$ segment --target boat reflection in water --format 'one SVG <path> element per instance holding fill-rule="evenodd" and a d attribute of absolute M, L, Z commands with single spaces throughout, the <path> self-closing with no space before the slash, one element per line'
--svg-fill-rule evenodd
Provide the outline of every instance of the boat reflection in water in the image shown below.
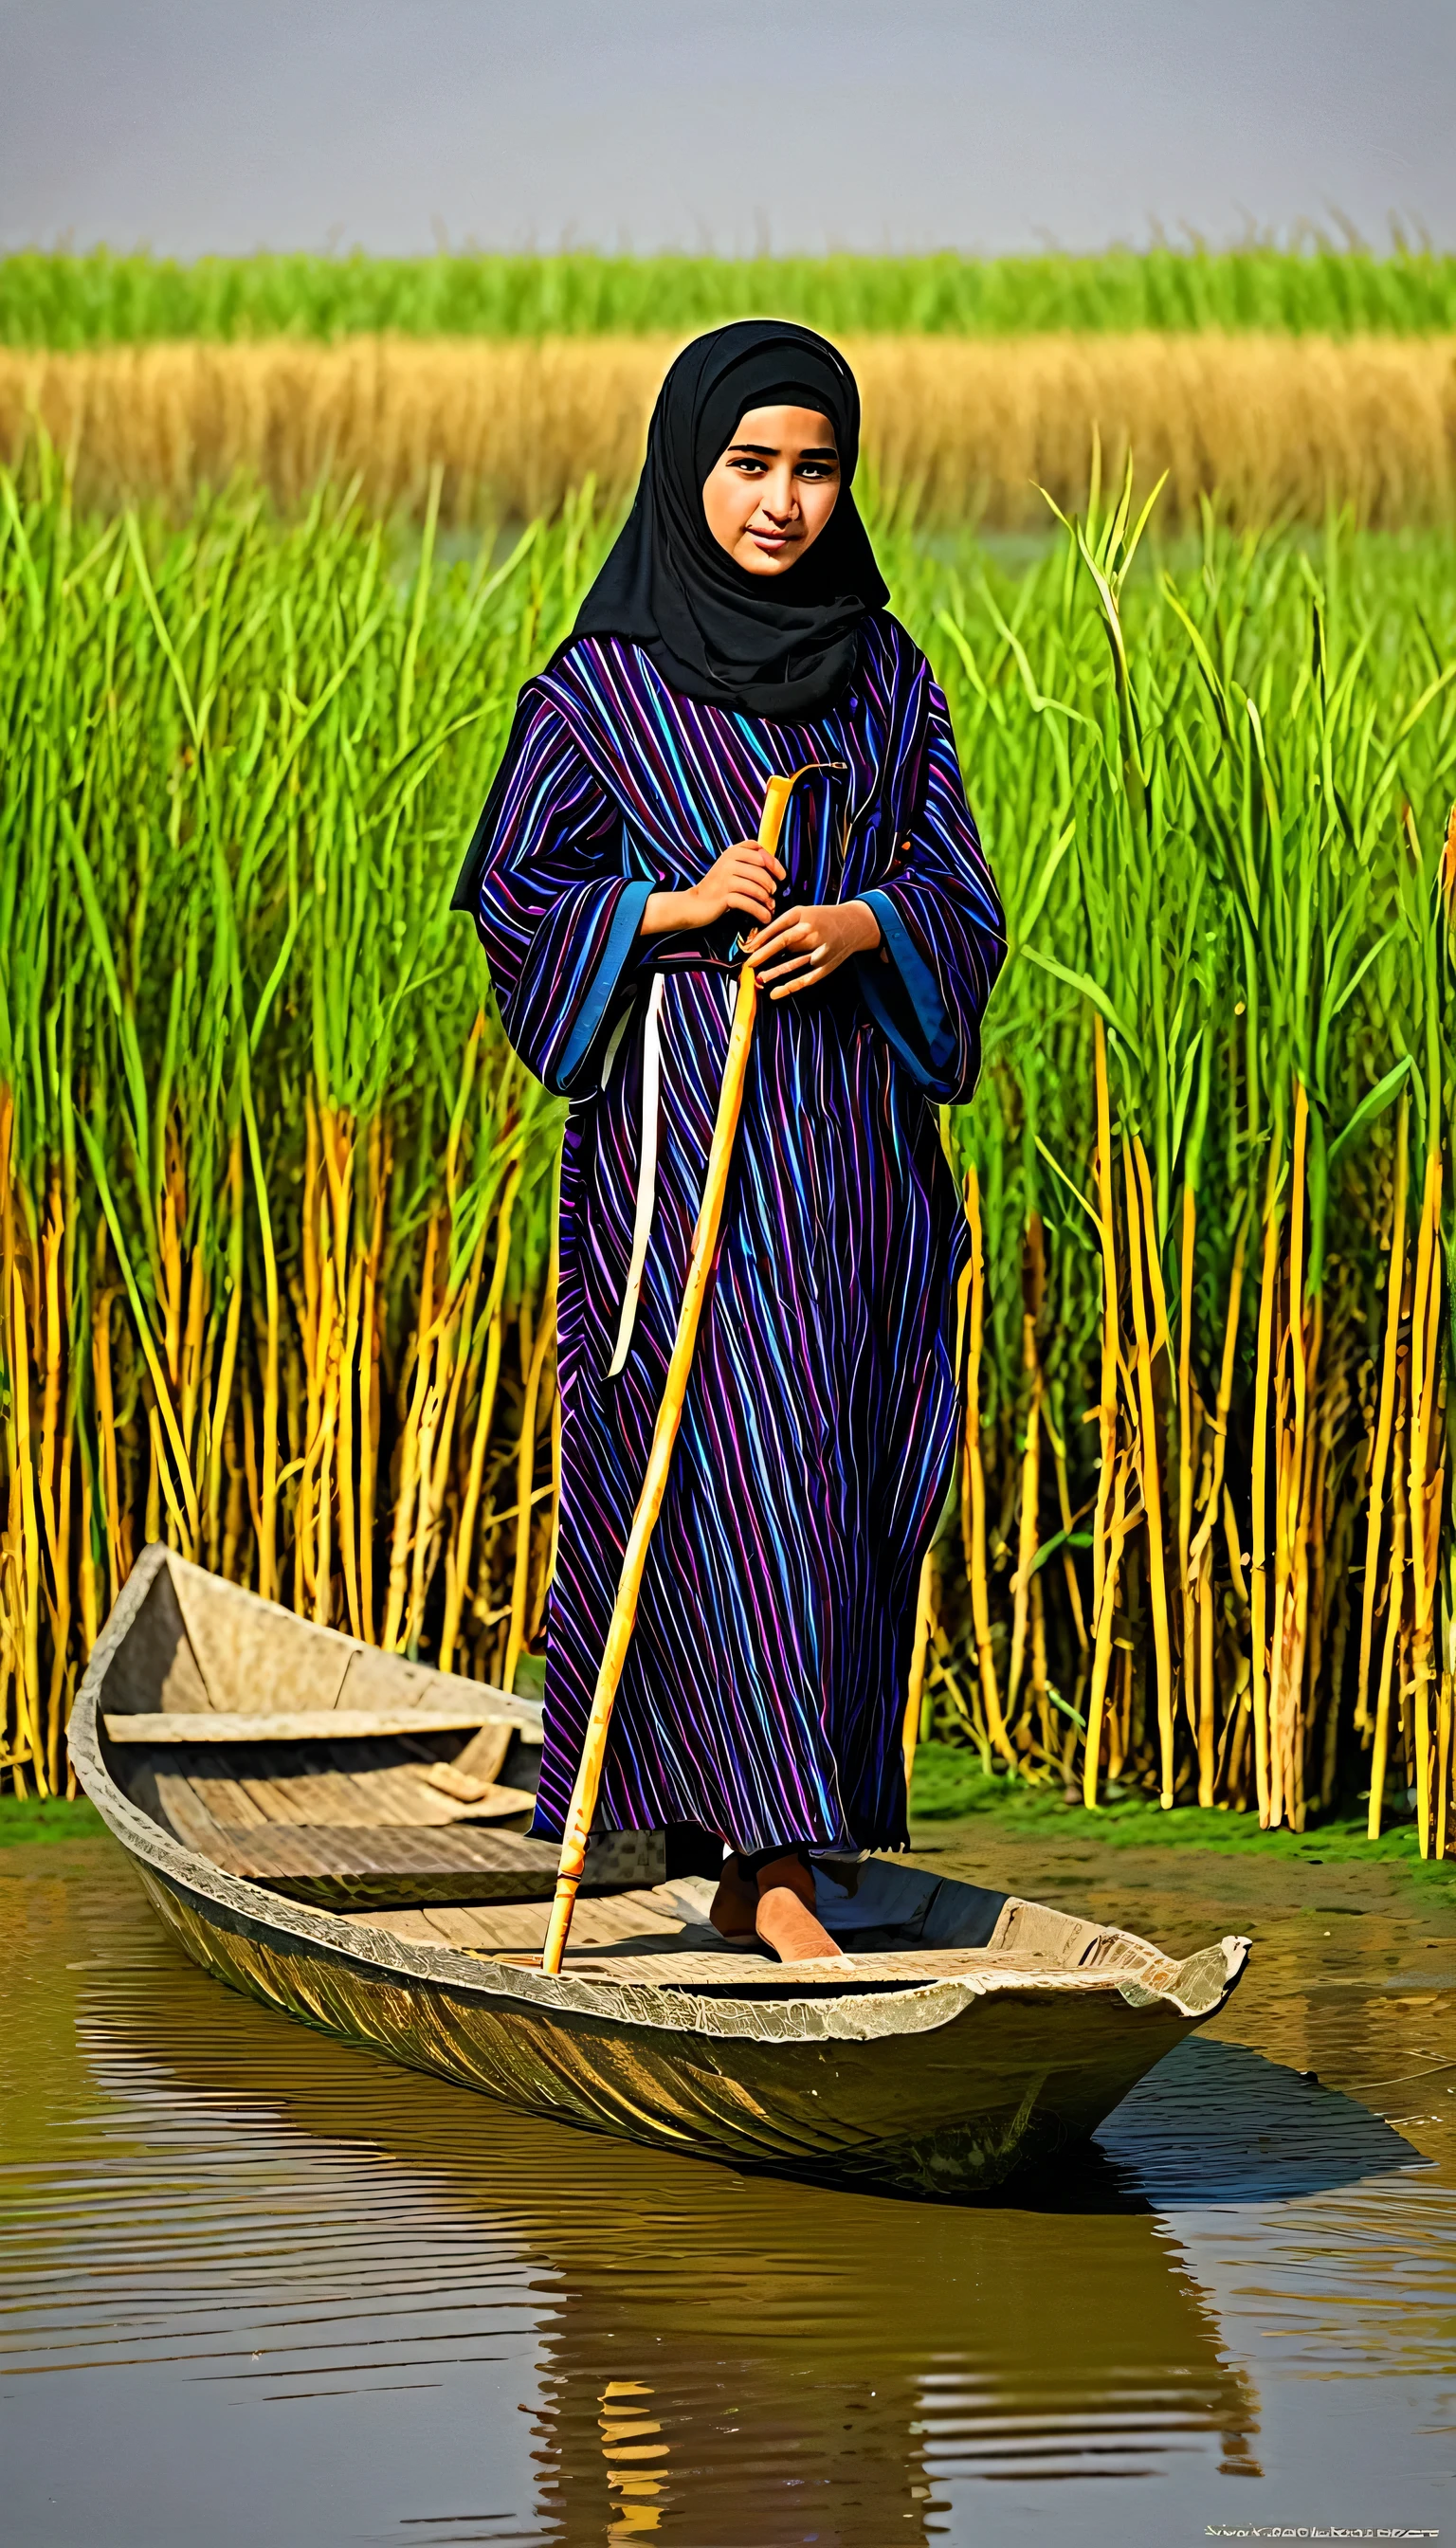
<path fill-rule="evenodd" d="M 370 2359 L 388 2369 L 370 2417 L 387 2536 L 628 2541 L 657 2531 L 697 2548 L 777 2548 L 799 2538 L 854 2548 L 928 2541 L 944 2529 L 947 2481 L 1143 2477 L 1188 2465 L 1255 2471 L 1256 2404 L 1244 2373 L 1227 2359 L 1214 2316 L 1132 2171 L 1093 2148 L 1053 2184 L 1016 2186 L 971 2205 L 933 2205 L 750 2176 L 586 2138 L 316 2037 L 208 1983 L 158 1942 L 145 1978 L 98 1986 L 83 2031 L 95 2090 L 120 2125 L 128 2106 L 184 2172 L 190 2132 L 207 2140 L 210 2165 L 167 2230 L 176 2182 L 156 2189 L 156 2232 L 213 2334 L 209 2355 L 269 2366 L 255 2394 L 309 2401 L 371 2388 Z M 410 2384 L 442 2380 L 441 2324 L 455 2364 L 520 2338 L 535 2472 L 530 2510 L 510 2489 L 521 2427 L 480 2422 L 479 2400 L 434 2425 L 424 2464 L 409 2440 Z M 1179 2081 L 1178 2055 L 1142 2091 L 1142 2139 L 1155 2141 L 1158 2080 Z M 240 2171 L 263 2208 L 228 2225 Z M 230 2339 L 222 2321 L 241 2271 L 249 2287 Z M 202 2269 L 175 2251 L 201 2236 L 211 2262 Z M 232 2167 L 217 2174 L 225 2124 Z"/>
<path fill-rule="evenodd" d="M 1110 2166 L 1089 2164 L 1081 2197 L 1106 2211 L 1034 2210 L 1015 2202 L 948 2215 L 859 2199 L 848 2218 L 841 2199 L 811 2200 L 786 2224 L 780 2191 L 746 2182 L 734 2196 L 714 2186 L 705 2218 L 681 2218 L 664 2255 L 638 2230 L 618 2264 L 592 2241 L 558 2255 L 565 2285 L 546 2348 L 541 2427 L 551 2473 L 547 2497 L 572 2538 L 572 2508 L 594 2489 L 616 2508 L 615 2539 L 653 2530 L 761 2548 L 803 2537 L 863 2548 L 935 2536 L 945 2521 L 948 2481 L 1151 2476 L 1174 2453 L 1196 2452 L 1219 2468 L 1258 2474 L 1251 2447 L 1257 2409 L 1246 2378 L 1224 2355 L 1216 2322 L 1170 2241 Z"/>

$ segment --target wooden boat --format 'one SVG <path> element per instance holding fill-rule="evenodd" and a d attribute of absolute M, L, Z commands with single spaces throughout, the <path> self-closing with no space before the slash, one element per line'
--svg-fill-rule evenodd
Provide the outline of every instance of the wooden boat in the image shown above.
<path fill-rule="evenodd" d="M 1138 1937 L 892 1859 L 818 1869 L 819 1910 L 846 1955 L 788 1966 L 726 1947 L 706 1921 L 711 1881 L 674 1870 L 664 1835 L 594 1836 L 563 1974 L 549 1978 L 537 1964 L 556 1876 L 557 1848 L 525 1837 L 540 1744 L 540 1710 L 529 1700 L 421 1667 L 297 1618 L 152 1546 L 143 1553 L 99 1640 L 72 1715 L 69 1744 L 78 1774 L 167 1926 L 200 1965 L 295 2017 L 543 2116 L 727 2162 L 956 2195 L 993 2186 L 1020 2164 L 1086 2136 L 1177 2041 L 1222 2008 L 1244 1965 L 1248 1941 L 1227 1937 L 1178 1962 Z"/>

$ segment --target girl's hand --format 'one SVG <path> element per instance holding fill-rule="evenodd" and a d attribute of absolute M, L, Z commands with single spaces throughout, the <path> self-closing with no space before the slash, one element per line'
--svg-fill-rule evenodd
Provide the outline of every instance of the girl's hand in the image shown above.
<path fill-rule="evenodd" d="M 853 956 L 878 947 L 881 933 L 873 912 L 865 902 L 856 899 L 840 904 L 794 907 L 746 939 L 746 950 L 754 958 L 761 982 L 775 984 L 770 996 L 775 1001 L 823 982 Z"/>
<path fill-rule="evenodd" d="M 775 886 L 786 874 L 782 864 L 757 842 L 742 841 L 725 850 L 695 886 L 684 892 L 656 891 L 648 899 L 640 926 L 641 935 L 655 935 L 672 931 L 704 929 L 733 911 L 763 925 L 773 919 Z"/>

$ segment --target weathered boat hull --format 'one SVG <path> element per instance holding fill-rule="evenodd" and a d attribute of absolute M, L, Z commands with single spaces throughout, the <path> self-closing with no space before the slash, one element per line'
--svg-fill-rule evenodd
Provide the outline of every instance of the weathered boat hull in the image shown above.
<path fill-rule="evenodd" d="M 902 1993 L 894 2010 L 908 2029 L 850 2041 L 818 2032 L 812 2003 L 791 2003 L 803 2030 L 716 2038 L 577 2008 L 555 2008 L 547 2024 L 533 2007 L 439 1981 L 384 1973 L 367 1961 L 221 1916 L 217 1908 L 142 1867 L 142 1885 L 165 1925 L 199 1966 L 291 2017 L 549 2119 L 736 2165 L 856 2177 L 930 2196 L 994 2188 L 1017 2167 L 1085 2138 L 1197 2021 L 1158 2000 L 1135 2012 L 1118 1993 L 1077 1994 L 1057 2015 L 1052 2058 L 1044 1991 L 975 1993 L 926 2033 L 907 2031 L 920 2013 Z M 778 2017 L 782 2003 L 768 2003 L 757 2014 Z"/>
<path fill-rule="evenodd" d="M 148 1591 L 134 1578 L 100 1642 L 72 1720 L 72 1749 L 81 1780 L 133 1861 L 163 1923 L 201 1967 L 289 2016 L 542 2117 L 738 2166 L 811 2173 L 937 2196 L 962 2196 L 994 2188 L 1017 2167 L 1087 2136 L 1160 2057 L 1225 2001 L 1243 1964 L 1246 1942 L 1229 1939 L 1176 1964 L 1143 1942 L 896 1865 L 878 1868 L 879 1894 L 910 1886 L 956 1898 L 949 1954 L 908 1956 L 855 1951 L 838 1980 L 741 1958 L 635 1955 L 631 1937 L 619 1979 L 604 1955 L 555 1978 L 487 1951 L 428 1944 L 372 1924 L 375 1914 L 318 1909 L 216 1865 L 142 1808 L 120 1782 L 131 1756 L 108 1745 L 97 1703 Z M 207 1580 L 150 1551 L 145 1566 L 186 1603 Z M 1052 1942 L 1034 1970 L 1015 1956 L 1038 1926 Z"/>

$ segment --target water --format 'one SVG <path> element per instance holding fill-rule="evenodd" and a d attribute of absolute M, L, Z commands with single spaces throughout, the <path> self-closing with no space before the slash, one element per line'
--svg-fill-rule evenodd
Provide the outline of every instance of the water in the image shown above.
<path fill-rule="evenodd" d="M 99 1840 L 0 1852 L 0 2409 L 5 2548 L 467 2548 L 467 2542 L 628 2543 L 656 2535 L 665 2548 L 920 2548 L 920 2542 L 1195 2542 L 1211 2523 L 1440 2527 L 1456 2459 L 1456 1901 L 1448 1870 L 1320 1866 L 1093 1846 L 1077 1825 L 1061 1840 L 946 1835 L 932 1863 L 1141 1929 L 1180 1952 L 1233 1927 L 1255 1934 L 1255 1960 L 1223 2020 L 1153 2073 L 1073 2171 L 977 2206 L 940 2207 L 748 2178 L 540 2124 L 315 2036 L 210 1982 L 165 1942 L 112 1845 Z"/>

